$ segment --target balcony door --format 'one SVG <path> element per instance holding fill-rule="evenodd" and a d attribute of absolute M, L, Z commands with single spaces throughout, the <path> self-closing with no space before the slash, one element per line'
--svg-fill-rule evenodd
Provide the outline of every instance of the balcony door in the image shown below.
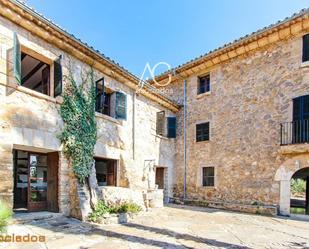
<path fill-rule="evenodd" d="M 293 99 L 293 143 L 300 143 L 309 142 L 309 95 L 305 95 L 307 96 L 296 97 L 298 98 Z"/>

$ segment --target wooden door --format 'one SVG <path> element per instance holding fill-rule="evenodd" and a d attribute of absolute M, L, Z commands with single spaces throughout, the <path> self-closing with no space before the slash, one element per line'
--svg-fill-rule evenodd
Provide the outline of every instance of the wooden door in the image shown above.
<path fill-rule="evenodd" d="M 156 168 L 156 178 L 155 182 L 159 189 L 164 189 L 164 168 L 160 167 L 162 168 Z"/>
<path fill-rule="evenodd" d="M 48 170 L 47 168 L 47 210 L 53 212 L 57 212 L 59 211 L 58 206 L 58 172 L 59 156 L 58 152 L 47 153 Z"/>
<path fill-rule="evenodd" d="M 46 210 L 47 202 L 47 159 L 45 154 L 33 153 L 29 153 L 28 158 L 28 165 L 29 169 L 28 174 L 28 199 L 27 208 L 29 212 Z"/>

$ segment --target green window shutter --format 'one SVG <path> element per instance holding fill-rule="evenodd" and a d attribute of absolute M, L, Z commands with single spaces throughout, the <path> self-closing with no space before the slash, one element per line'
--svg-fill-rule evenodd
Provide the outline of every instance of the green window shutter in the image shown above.
<path fill-rule="evenodd" d="M 61 55 L 59 58 L 54 61 L 54 97 L 56 97 L 62 94 L 62 72 L 61 59 Z"/>
<path fill-rule="evenodd" d="M 21 85 L 21 49 L 20 43 L 18 39 L 17 35 L 14 31 L 14 36 L 13 41 L 14 39 L 13 52 L 13 71 L 14 77 L 17 81 L 18 84 Z"/>
<path fill-rule="evenodd" d="M 167 117 L 167 137 L 170 138 L 176 138 L 176 117 Z"/>
<path fill-rule="evenodd" d="M 116 119 L 120 119 L 125 120 L 127 119 L 127 98 L 126 94 L 125 94 L 121 92 L 116 92 L 116 100 L 115 117 Z"/>

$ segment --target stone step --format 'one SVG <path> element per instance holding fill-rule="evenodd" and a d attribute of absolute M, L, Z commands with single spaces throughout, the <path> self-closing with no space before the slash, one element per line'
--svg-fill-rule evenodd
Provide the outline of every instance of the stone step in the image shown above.
<path fill-rule="evenodd" d="M 63 217 L 63 214 L 44 211 L 42 212 L 32 212 L 18 213 L 14 213 L 12 221 L 13 224 L 21 224 L 28 223 L 34 221 L 46 220 L 58 218 Z"/>

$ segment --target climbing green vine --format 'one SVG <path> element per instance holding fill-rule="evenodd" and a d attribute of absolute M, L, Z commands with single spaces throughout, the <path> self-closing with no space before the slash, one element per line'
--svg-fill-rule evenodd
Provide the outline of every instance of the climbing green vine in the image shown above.
<path fill-rule="evenodd" d="M 82 81 L 81 85 L 79 87 L 73 77 L 73 73 L 69 71 L 69 75 L 65 77 L 66 81 L 66 85 L 63 96 L 63 103 L 61 104 L 60 111 L 61 116 L 64 122 L 64 127 L 59 137 L 63 145 L 63 149 L 64 153 L 71 163 L 75 174 L 79 181 L 79 182 L 84 183 L 86 178 L 89 176 L 92 162 L 93 162 L 94 148 L 97 138 L 97 130 L 95 116 L 95 101 L 96 93 L 93 72 L 92 69 Z"/>

